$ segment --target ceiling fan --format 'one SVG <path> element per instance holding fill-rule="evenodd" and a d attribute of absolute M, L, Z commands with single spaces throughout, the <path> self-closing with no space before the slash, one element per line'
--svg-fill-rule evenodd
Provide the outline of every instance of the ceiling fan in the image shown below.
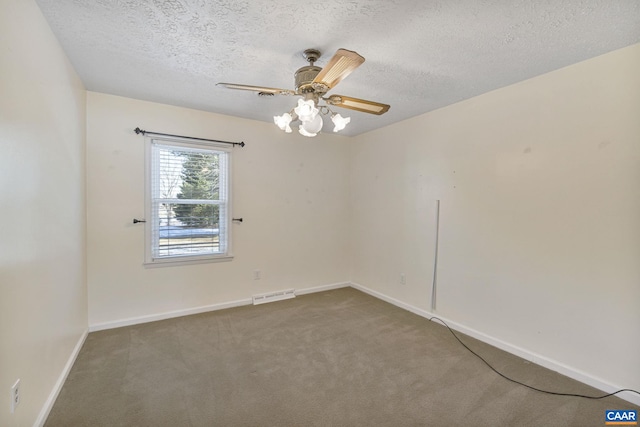
<path fill-rule="evenodd" d="M 288 133 L 292 132 L 290 125 L 295 120 L 300 121 L 299 131 L 303 136 L 313 137 L 322 129 L 323 121 L 321 116 L 331 114 L 331 118 L 335 126 L 334 132 L 341 130 L 350 122 L 350 117 L 343 117 L 339 114 L 334 113 L 329 106 L 340 107 L 377 115 L 383 114 L 389 110 L 390 106 L 386 104 L 340 95 L 324 96 L 332 89 L 365 61 L 364 57 L 353 51 L 339 48 L 324 69 L 313 65 L 321 55 L 320 51 L 313 49 L 306 49 L 303 55 L 310 65 L 299 68 L 295 73 L 295 90 L 246 85 L 230 83 L 217 83 L 217 85 L 232 89 L 254 91 L 260 96 L 273 96 L 277 95 L 296 96 L 301 96 L 296 107 L 280 116 L 274 116 L 274 122 L 282 130 Z"/>

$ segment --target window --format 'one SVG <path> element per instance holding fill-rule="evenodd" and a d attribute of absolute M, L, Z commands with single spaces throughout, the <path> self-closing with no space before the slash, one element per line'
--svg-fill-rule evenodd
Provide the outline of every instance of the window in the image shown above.
<path fill-rule="evenodd" d="M 187 142 L 180 139 L 149 138 L 147 142 L 147 241 L 146 262 L 150 264 L 209 261 L 230 259 L 230 217 L 229 176 L 231 152 L 229 148 L 214 144 Z"/>

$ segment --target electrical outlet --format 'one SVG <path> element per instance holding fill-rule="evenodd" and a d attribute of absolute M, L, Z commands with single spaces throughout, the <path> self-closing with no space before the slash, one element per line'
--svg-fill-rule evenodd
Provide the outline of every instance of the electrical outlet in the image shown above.
<path fill-rule="evenodd" d="M 405 285 L 406 283 L 406 278 L 404 273 L 401 273 L 400 276 L 400 283 L 401 285 Z"/>
<path fill-rule="evenodd" d="M 261 278 L 261 271 L 259 270 L 254 270 L 254 280 L 260 280 Z"/>
<path fill-rule="evenodd" d="M 19 378 L 11 388 L 11 413 L 14 413 L 16 409 L 20 402 L 20 380 Z"/>

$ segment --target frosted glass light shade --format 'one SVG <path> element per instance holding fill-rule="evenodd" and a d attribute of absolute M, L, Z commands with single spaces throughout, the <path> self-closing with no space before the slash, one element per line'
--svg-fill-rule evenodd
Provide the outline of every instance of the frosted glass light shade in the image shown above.
<path fill-rule="evenodd" d="M 291 133 L 292 131 L 290 124 L 292 120 L 292 116 L 288 113 L 285 113 L 281 116 L 274 116 L 274 122 L 280 129 L 285 131 L 287 133 Z"/>
<path fill-rule="evenodd" d="M 333 114 L 331 118 L 335 126 L 333 132 L 337 132 L 345 128 L 346 126 L 350 121 L 350 117 L 343 117 L 339 114 Z"/>
<path fill-rule="evenodd" d="M 299 132 L 303 135 L 308 137 L 312 137 L 316 136 L 318 132 L 322 129 L 323 123 L 322 117 L 318 113 L 315 118 L 311 120 L 303 121 L 299 128 Z"/>
<path fill-rule="evenodd" d="M 314 137 L 318 134 L 316 133 L 310 133 L 305 130 L 302 124 L 299 127 L 299 133 L 304 136 L 309 137 Z"/>
<path fill-rule="evenodd" d="M 312 120 L 316 117 L 319 111 L 315 106 L 314 100 L 298 100 L 298 106 L 294 110 L 299 119 L 303 122 L 307 121 Z"/>

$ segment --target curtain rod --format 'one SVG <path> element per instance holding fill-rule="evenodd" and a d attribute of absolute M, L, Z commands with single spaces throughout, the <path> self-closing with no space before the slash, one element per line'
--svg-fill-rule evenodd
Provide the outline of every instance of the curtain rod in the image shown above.
<path fill-rule="evenodd" d="M 232 142 L 217 140 L 200 138 L 185 136 L 176 135 L 170 134 L 147 131 L 143 130 L 136 126 L 135 133 L 138 134 L 142 134 L 144 135 L 149 134 L 161 136 L 174 137 L 187 139 L 204 141 L 213 142 L 219 143 L 230 144 L 234 146 L 237 145 L 241 147 L 245 146 L 245 142 Z"/>

